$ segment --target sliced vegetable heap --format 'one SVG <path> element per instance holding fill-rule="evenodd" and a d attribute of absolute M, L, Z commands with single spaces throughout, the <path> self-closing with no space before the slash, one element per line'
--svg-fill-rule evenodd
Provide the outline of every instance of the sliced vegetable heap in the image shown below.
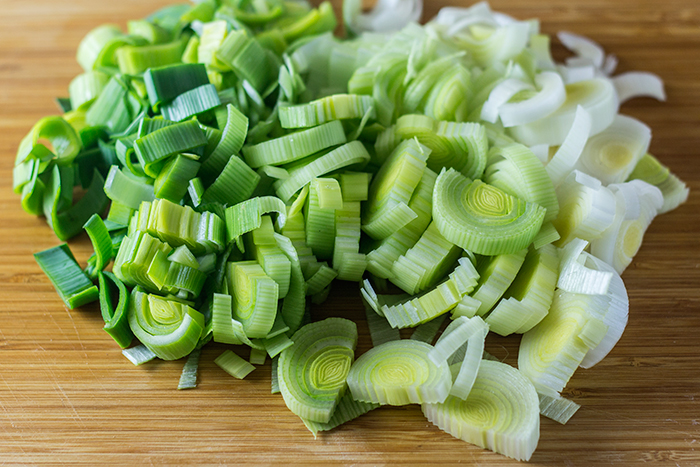
<path fill-rule="evenodd" d="M 620 274 L 630 264 L 653 217 L 679 206 L 689 195 L 685 185 L 648 152 L 651 130 L 639 120 L 617 113 L 622 102 L 642 94 L 664 100 L 663 85 L 653 74 L 634 72 L 611 77 L 616 61 L 589 39 L 562 32 L 558 39 L 576 55 L 560 65 L 551 59 L 549 37 L 540 33 L 537 21 L 518 21 L 478 3 L 468 8 L 445 8 L 425 26 L 418 25 L 421 2 L 380 1 L 373 13 L 361 14 L 358 0 L 343 5 L 348 40 L 333 37 L 336 20 L 329 2 L 313 8 L 304 1 L 258 0 L 208 0 L 165 8 L 144 19 L 129 22 L 126 32 L 112 24 L 96 28 L 81 41 L 77 58 L 84 71 L 69 84 L 69 98 L 58 99 L 64 114 L 41 119 L 20 143 L 14 171 L 14 187 L 26 212 L 44 216 L 61 241 L 86 230 L 96 252 L 82 269 L 65 244 L 34 255 L 69 309 L 99 300 L 106 330 L 134 363 L 187 358 L 179 388 L 194 388 L 201 348 L 210 341 L 250 347 L 250 362 L 228 350 L 215 360 L 226 372 L 241 379 L 271 357 L 273 387 L 313 433 L 329 430 L 381 405 L 421 404 L 427 419 L 456 437 L 520 460 L 529 460 L 538 442 L 540 413 L 565 423 L 579 406 L 559 396 L 576 369 L 596 365 L 616 344 L 627 323 L 628 299 Z M 374 348 L 355 359 L 357 325 L 341 317 L 312 322 L 309 305 L 324 302 L 335 279 L 359 282 Z M 517 369 L 489 359 L 483 344 L 489 331 L 502 335 L 523 334 Z M 415 328 L 410 339 L 401 339 L 398 329 Z M 432 346 L 447 315 L 452 320 Z"/>

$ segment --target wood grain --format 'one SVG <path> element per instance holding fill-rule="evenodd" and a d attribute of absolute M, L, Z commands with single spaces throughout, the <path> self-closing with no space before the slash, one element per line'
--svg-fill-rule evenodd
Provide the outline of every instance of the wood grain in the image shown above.
<path fill-rule="evenodd" d="M 141 17 L 169 1 L 103 0 L 3 0 L 0 18 L 0 361 L 0 463 L 5 464 L 233 465 L 238 464 L 350 465 L 433 464 L 518 465 L 513 461 L 455 439 L 426 422 L 418 407 L 382 408 L 315 440 L 277 395 L 269 395 L 269 362 L 242 381 L 234 380 L 212 363 L 224 346 L 211 345 L 203 352 L 198 389 L 190 391 L 175 390 L 183 362 L 160 362 L 134 368 L 104 331 L 97 307 L 68 311 L 62 304 L 30 254 L 59 243 L 43 220 L 25 215 L 11 189 L 11 171 L 18 142 L 38 118 L 56 112 L 52 98 L 67 94 L 68 83 L 80 70 L 73 57 L 79 41 L 92 27 L 108 21 L 123 25 L 127 19 Z M 493 1 L 491 6 L 519 18 L 539 17 L 545 33 L 567 30 L 588 35 L 620 58 L 619 71 L 646 70 L 660 74 L 667 84 L 668 103 L 642 99 L 625 104 L 623 111 L 648 123 L 653 131 L 652 151 L 692 187 L 689 203 L 653 222 L 640 253 L 624 275 L 630 298 L 630 324 L 620 343 L 604 361 L 590 370 L 578 370 L 564 393 L 583 407 L 565 427 L 543 418 L 540 443 L 530 463 L 545 466 L 592 466 L 617 465 L 700 466 L 700 196 L 700 4 L 695 0 L 566 0 Z M 369 348 L 367 332 L 355 286 L 337 287 L 330 301 L 313 310 L 315 317 L 348 316 L 358 320 L 361 334 L 359 353 Z M 510 363 L 515 363 L 518 339 L 489 339 L 486 350 Z M 69 242 L 80 262 L 91 253 L 86 237 Z M 467 5 L 463 0 L 427 2 L 425 19 L 445 5 Z"/>

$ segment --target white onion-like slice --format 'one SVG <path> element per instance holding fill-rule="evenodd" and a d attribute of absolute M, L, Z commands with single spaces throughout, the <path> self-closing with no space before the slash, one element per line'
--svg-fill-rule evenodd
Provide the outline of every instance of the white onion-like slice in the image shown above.
<path fill-rule="evenodd" d="M 565 139 L 552 158 L 546 165 L 546 170 L 552 181 L 556 188 L 574 168 L 582 152 L 590 133 L 592 123 L 591 118 L 587 111 L 583 107 L 578 106 L 576 112 L 575 117 L 570 130 Z"/>
<path fill-rule="evenodd" d="M 636 97 L 651 97 L 661 101 L 666 101 L 666 96 L 663 82 L 660 77 L 652 73 L 646 72 L 628 72 L 613 77 L 612 80 L 618 95 L 618 98 L 621 103 Z"/>
<path fill-rule="evenodd" d="M 563 105 L 549 116 L 528 124 L 517 126 L 510 129 L 511 136 L 521 143 L 529 146 L 538 144 L 561 145 L 569 131 L 574 120 L 577 107 L 581 106 L 590 114 L 592 123 L 591 130 L 591 135 L 599 133 L 609 126 L 617 113 L 619 106 L 617 95 L 611 81 L 607 78 L 596 78 L 566 85 L 567 98 Z"/>
<path fill-rule="evenodd" d="M 356 34 L 364 31 L 385 32 L 398 31 L 410 23 L 419 21 L 422 14 L 423 6 L 423 0 L 379 0 L 373 10 L 366 14 L 361 13 L 362 9 L 362 4 L 361 0 L 347 0 L 343 2 L 343 18 L 348 29 Z"/>
<path fill-rule="evenodd" d="M 602 67 L 605 57 L 605 53 L 602 47 L 595 42 L 585 37 L 572 33 L 564 31 L 560 31 L 557 35 L 562 44 L 568 49 L 574 52 L 581 57 L 590 59 L 594 65 L 598 68 Z"/>
<path fill-rule="evenodd" d="M 481 111 L 481 119 L 488 122 L 493 123 L 497 122 L 500 107 L 505 104 L 514 96 L 518 93 L 524 90 L 534 90 L 533 86 L 520 80 L 511 78 L 505 80 L 494 87 L 487 100 L 484 104 Z"/>
<path fill-rule="evenodd" d="M 540 90 L 536 95 L 529 99 L 520 102 L 503 104 L 499 109 L 499 113 L 501 120 L 506 128 L 530 123 L 546 117 L 558 109 L 566 101 L 566 90 L 561 76 L 557 73 L 549 71 L 545 71 L 535 77 L 535 83 Z"/>

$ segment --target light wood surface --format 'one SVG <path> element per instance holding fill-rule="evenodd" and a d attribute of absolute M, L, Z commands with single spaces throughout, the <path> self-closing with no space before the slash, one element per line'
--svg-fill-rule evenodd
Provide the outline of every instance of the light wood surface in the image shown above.
<path fill-rule="evenodd" d="M 353 465 L 416 464 L 517 465 L 514 461 L 452 438 L 427 422 L 417 406 L 379 409 L 315 440 L 278 395 L 270 395 L 269 361 L 241 382 L 230 377 L 212 363 L 225 347 L 211 344 L 203 353 L 197 390 L 175 390 L 183 362 L 158 362 L 134 368 L 104 331 L 97 306 L 67 311 L 30 255 L 59 243 L 43 219 L 25 215 L 11 189 L 11 171 L 18 142 L 40 116 L 57 113 L 52 98 L 67 94 L 67 85 L 80 70 L 73 57 L 80 39 L 93 27 L 108 21 L 124 26 L 127 19 L 142 17 L 168 1 L 105 0 L 2 0 L 0 13 L 0 335 L 0 464 L 234 465 L 239 464 Z M 625 104 L 622 111 L 645 121 L 654 130 L 651 151 L 692 187 L 688 204 L 655 220 L 635 261 L 623 276 L 630 296 L 630 324 L 620 342 L 606 360 L 590 370 L 578 370 L 564 393 L 583 407 L 565 427 L 543 418 L 539 445 L 531 465 L 564 466 L 641 465 L 700 466 L 700 128 L 700 4 L 695 0 L 573 0 L 540 0 L 536 2 L 494 0 L 491 6 L 519 18 L 540 17 L 544 33 L 567 30 L 588 35 L 620 58 L 619 71 L 646 70 L 659 74 L 667 83 L 668 103 L 642 99 Z M 358 355 L 370 346 L 356 286 L 337 287 L 327 304 L 314 308 L 314 317 L 347 316 L 358 319 L 361 336 Z M 486 350 L 509 363 L 516 362 L 518 339 L 489 339 Z M 69 242 L 79 261 L 84 262 L 92 249 L 83 235 Z M 430 18 L 442 5 L 467 5 L 456 1 L 427 1 L 425 18 Z"/>

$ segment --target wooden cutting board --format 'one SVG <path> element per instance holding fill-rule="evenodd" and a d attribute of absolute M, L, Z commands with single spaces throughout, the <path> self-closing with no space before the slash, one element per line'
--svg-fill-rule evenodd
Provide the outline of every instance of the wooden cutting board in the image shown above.
<path fill-rule="evenodd" d="M 124 26 L 126 20 L 145 16 L 168 0 L 2 0 L 0 11 L 0 348 L 0 462 L 8 464 L 61 464 L 78 465 L 119 464 L 236 464 L 357 465 L 414 464 L 517 465 L 514 461 L 450 437 L 426 421 L 417 406 L 379 409 L 315 440 L 278 395 L 270 395 L 270 365 L 266 364 L 241 381 L 233 379 L 212 363 L 225 346 L 210 345 L 203 352 L 197 390 L 175 390 L 183 362 L 153 362 L 138 368 L 129 363 L 104 331 L 97 306 L 67 311 L 30 255 L 59 243 L 43 219 L 25 215 L 11 189 L 11 172 L 18 142 L 41 116 L 58 113 L 52 98 L 66 95 L 69 82 L 81 70 L 73 58 L 80 39 L 93 27 L 109 21 Z M 645 121 L 653 130 L 652 152 L 691 186 L 691 199 L 679 209 L 657 219 L 648 231 L 644 245 L 624 277 L 630 297 L 630 323 L 620 343 L 604 361 L 592 369 L 578 371 L 563 394 L 583 407 L 565 427 L 543 418 L 540 443 L 531 461 L 533 465 L 563 466 L 641 465 L 700 466 L 700 191 L 700 4 L 696 0 L 536 1 L 499 0 L 491 5 L 520 19 L 538 17 L 545 33 L 567 30 L 589 36 L 620 58 L 618 71 L 647 70 L 658 74 L 666 81 L 668 97 L 666 104 L 643 98 L 624 105 L 622 111 Z M 314 317 L 345 316 L 358 320 L 361 336 L 358 353 L 369 349 L 369 338 L 355 284 L 336 287 L 329 302 L 313 309 Z M 487 350 L 510 364 L 516 361 L 518 339 L 488 339 Z M 92 251 L 83 235 L 69 242 L 79 261 L 84 262 Z M 467 6 L 466 1 L 428 1 L 424 18 L 430 18 L 445 4 Z"/>

